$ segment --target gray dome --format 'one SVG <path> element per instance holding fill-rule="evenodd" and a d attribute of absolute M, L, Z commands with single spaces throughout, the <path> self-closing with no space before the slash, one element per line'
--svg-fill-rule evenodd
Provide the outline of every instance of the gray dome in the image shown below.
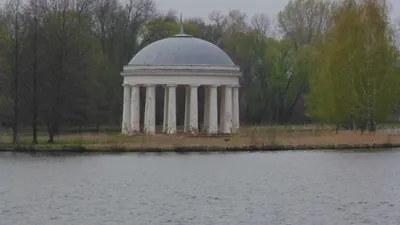
<path fill-rule="evenodd" d="M 180 34 L 164 39 L 155 42 L 145 47 L 135 55 L 129 63 L 129 65 L 202 65 L 225 66 L 233 66 L 235 65 L 228 55 L 225 52 L 215 45 L 211 43 L 201 39 L 190 36 L 191 35 Z"/>

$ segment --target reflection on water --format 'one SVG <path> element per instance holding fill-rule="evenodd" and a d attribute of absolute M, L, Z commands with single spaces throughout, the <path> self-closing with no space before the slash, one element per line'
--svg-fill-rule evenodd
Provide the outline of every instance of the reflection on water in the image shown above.
<path fill-rule="evenodd" d="M 0 224 L 5 225 L 64 225 L 95 225 L 106 224 L 131 225 L 188 224 L 192 225 L 219 224 L 233 225 L 274 224 L 337 225 L 358 224 L 400 224 L 400 151 L 355 153 L 323 152 L 307 152 L 250 153 L 237 154 L 179 155 L 174 154 L 158 155 L 104 155 L 59 157 L 0 154 Z"/>

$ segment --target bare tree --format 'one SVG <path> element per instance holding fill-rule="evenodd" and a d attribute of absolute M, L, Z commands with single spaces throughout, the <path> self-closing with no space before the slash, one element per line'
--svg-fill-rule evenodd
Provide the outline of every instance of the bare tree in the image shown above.
<path fill-rule="evenodd" d="M 125 6 L 125 12 L 126 20 L 125 24 L 123 45 L 124 53 L 122 63 L 127 63 L 139 49 L 136 41 L 138 37 L 141 28 L 144 24 L 146 22 L 154 15 L 156 11 L 155 4 L 153 0 L 130 0 Z"/>
<path fill-rule="evenodd" d="M 93 30 L 95 36 L 100 41 L 102 52 L 107 57 L 108 70 L 102 71 L 97 79 L 100 82 L 104 84 L 105 100 L 100 101 L 97 107 L 107 108 L 108 120 L 116 124 L 119 122 L 121 107 L 120 93 L 121 89 L 120 82 L 122 82 L 122 78 L 115 77 L 115 74 L 120 72 L 123 66 L 132 58 L 135 53 L 141 49 L 143 43 L 139 43 L 140 36 L 143 31 L 144 26 L 156 13 L 155 5 L 153 0 L 129 0 L 123 6 L 116 0 L 99 0 L 94 3 L 93 12 L 94 17 Z"/>
<path fill-rule="evenodd" d="M 209 15 L 209 19 L 211 22 L 210 27 L 211 25 L 211 36 L 210 38 L 214 44 L 220 46 L 222 45 L 222 41 L 225 25 L 225 15 L 223 15 L 221 11 L 219 11 L 213 10 Z"/>
<path fill-rule="evenodd" d="M 96 67 L 95 58 L 96 53 L 93 43 L 93 38 L 91 29 L 91 23 L 85 11 L 76 11 L 76 6 L 74 2 L 70 0 L 63 0 L 61 1 L 51 1 L 45 4 L 47 13 L 45 13 L 40 34 L 46 44 L 45 53 L 42 59 L 46 61 L 41 72 L 41 90 L 46 94 L 41 96 L 42 98 L 41 112 L 46 124 L 49 137 L 48 142 L 53 144 L 55 135 L 59 133 L 60 126 L 64 123 L 74 123 L 79 120 L 86 120 L 86 113 L 88 102 L 88 97 L 91 90 L 91 81 Z"/>
<path fill-rule="evenodd" d="M 7 23 L 5 10 L 2 9 L 4 8 L 0 8 L 0 116 L 2 125 L 7 119 L 10 115 L 10 108 L 9 106 L 11 102 L 8 101 L 9 93 L 9 86 L 8 77 L 9 79 L 7 68 L 7 59 L 8 45 L 7 38 L 6 38 L 8 33 L 7 30 Z"/>
<path fill-rule="evenodd" d="M 222 12 L 218 11 L 213 11 L 209 14 L 209 18 L 211 22 L 213 38 L 214 42 L 218 45 L 221 46 L 225 39 L 229 39 L 232 35 L 248 31 L 249 26 L 246 22 L 247 15 L 238 10 L 230 10 L 227 15 L 222 14 Z"/>
<path fill-rule="evenodd" d="M 215 11 L 212 11 L 209 15 L 209 19 L 211 22 L 212 23 L 216 24 L 217 27 L 222 29 L 222 28 L 224 25 L 224 20 L 225 16 L 223 15 L 221 11 L 213 10 Z"/>
<path fill-rule="evenodd" d="M 236 33 L 239 33 L 248 31 L 249 25 L 246 23 L 247 15 L 239 10 L 230 10 L 225 18 L 225 30 L 228 34 L 229 35 Z"/>
<path fill-rule="evenodd" d="M 106 49 L 107 43 L 107 38 L 112 38 L 115 34 L 115 27 L 117 22 L 116 18 L 118 2 L 115 0 L 100 0 L 95 3 L 94 8 L 94 13 L 95 17 L 94 24 L 94 29 L 95 35 L 99 38 L 101 45 L 103 53 L 107 53 L 108 49 Z"/>
<path fill-rule="evenodd" d="M 22 20 L 22 4 L 21 0 L 14 0 L 7 3 L 6 7 L 8 20 L 9 21 L 8 26 L 9 33 L 11 34 L 13 44 L 10 46 L 9 53 L 9 59 L 11 70 L 12 83 L 11 85 L 13 90 L 11 96 L 13 107 L 13 126 L 12 124 L 13 132 L 13 143 L 17 143 L 18 139 L 19 116 L 20 94 L 19 88 L 20 84 L 20 78 L 21 56 L 22 45 L 21 41 L 24 31 Z"/>
<path fill-rule="evenodd" d="M 265 37 L 269 36 L 272 30 L 272 24 L 271 20 L 267 14 L 261 13 L 262 14 L 257 14 L 252 17 L 251 22 L 252 28 L 256 30 L 262 34 Z"/>
<path fill-rule="evenodd" d="M 164 22 L 174 22 L 178 20 L 178 16 L 177 16 L 178 14 L 176 10 L 173 10 L 171 9 L 166 12 L 164 14 L 163 12 L 159 12 L 154 14 L 154 18 L 156 18 L 160 19 Z"/>
<path fill-rule="evenodd" d="M 31 124 L 32 128 L 32 143 L 37 145 L 38 141 L 38 137 L 37 139 L 38 132 L 37 128 L 38 124 L 39 110 L 39 90 L 38 86 L 39 78 L 39 58 L 40 56 L 39 51 L 41 50 L 39 44 L 39 37 L 40 19 L 41 21 L 40 15 L 39 0 L 30 0 L 25 11 L 25 15 L 27 16 L 26 24 L 28 25 L 26 41 L 26 43 L 29 43 L 26 50 L 27 56 L 32 60 L 27 60 L 28 68 L 26 72 L 28 74 L 28 78 L 32 82 L 24 88 L 28 90 L 27 103 L 29 106 L 32 118 Z"/>
<path fill-rule="evenodd" d="M 329 26 L 329 19 L 332 12 L 334 8 L 334 2 L 327 0 L 290 0 L 290 1 L 283 11 L 278 14 L 278 24 L 283 35 L 291 39 L 293 42 L 296 49 L 300 46 L 304 44 L 314 44 L 315 38 L 324 33 L 324 32 Z"/>

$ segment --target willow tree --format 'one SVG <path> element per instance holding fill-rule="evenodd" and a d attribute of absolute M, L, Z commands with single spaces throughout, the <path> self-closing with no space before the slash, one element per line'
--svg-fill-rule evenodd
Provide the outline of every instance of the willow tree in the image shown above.
<path fill-rule="evenodd" d="M 398 100 L 400 78 L 396 72 L 397 53 L 392 31 L 389 24 L 387 3 L 383 0 L 365 0 L 361 1 L 351 0 L 345 0 L 332 19 L 333 25 L 323 40 L 317 46 L 319 53 L 317 61 L 318 65 L 313 73 L 308 101 L 309 111 L 312 117 L 339 124 L 352 120 L 358 127 L 367 128 L 373 132 L 376 128 L 376 121 L 384 120 L 392 111 Z"/>

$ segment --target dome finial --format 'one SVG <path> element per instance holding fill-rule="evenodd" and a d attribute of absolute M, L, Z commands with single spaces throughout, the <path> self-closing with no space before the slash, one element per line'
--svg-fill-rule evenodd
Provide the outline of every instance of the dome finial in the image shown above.
<path fill-rule="evenodd" d="M 180 34 L 184 34 L 183 26 L 182 13 L 180 15 Z"/>

